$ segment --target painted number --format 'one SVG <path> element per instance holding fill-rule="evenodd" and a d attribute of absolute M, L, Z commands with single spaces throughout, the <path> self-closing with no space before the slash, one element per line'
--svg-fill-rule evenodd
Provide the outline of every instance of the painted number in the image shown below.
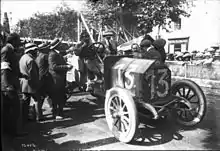
<path fill-rule="evenodd" d="M 153 70 L 150 71 L 145 78 L 146 78 L 147 81 L 150 77 L 150 87 L 151 99 L 153 99 L 156 93 L 159 97 L 164 97 L 168 94 L 169 84 L 165 79 L 165 77 L 166 77 L 168 73 L 167 74 L 167 69 L 158 69 L 158 74 L 162 76 L 159 79 L 157 84 L 159 85 L 156 88 L 155 85 L 155 79 L 156 77 Z M 161 92 L 158 90 L 159 86 L 163 86 L 164 88 L 164 92 Z"/>
<path fill-rule="evenodd" d="M 134 84 L 134 76 L 130 73 L 132 72 L 127 71 L 123 73 L 123 70 L 122 70 L 124 66 L 125 65 L 121 64 L 116 67 L 116 68 L 118 71 L 118 81 L 117 81 L 119 85 L 126 88 L 127 89 L 132 89 Z M 125 78 L 125 79 L 123 78 L 124 76 Z"/>
<path fill-rule="evenodd" d="M 163 74 L 162 75 L 160 78 L 158 82 L 158 84 L 164 86 L 164 92 L 157 91 L 157 95 L 160 97 L 165 97 L 168 93 L 169 85 L 167 81 L 166 82 L 165 78 L 167 75 L 167 69 L 159 69 L 158 72 L 159 74 Z"/>

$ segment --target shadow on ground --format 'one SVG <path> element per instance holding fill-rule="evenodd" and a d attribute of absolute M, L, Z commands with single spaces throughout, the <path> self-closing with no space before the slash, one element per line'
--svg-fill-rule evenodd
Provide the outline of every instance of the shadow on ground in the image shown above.
<path fill-rule="evenodd" d="M 203 130 L 206 132 L 202 137 L 201 143 L 204 149 L 211 150 L 219 150 L 220 148 L 220 116 L 220 96 L 218 95 L 208 94 L 207 97 L 207 111 L 205 116 L 202 122 L 194 127 L 189 128 L 178 125 L 172 117 L 167 118 L 169 119 L 155 120 L 148 120 L 142 117 L 140 118 L 140 122 L 142 122 L 141 126 L 139 127 L 139 131 L 136 138 L 132 143 L 132 144 L 136 145 L 147 146 L 151 146 L 163 144 L 167 143 L 173 140 L 182 140 L 184 136 L 180 134 L 183 131 L 189 131 L 199 129 Z"/>
<path fill-rule="evenodd" d="M 55 121 L 51 120 L 52 114 L 47 112 L 46 116 L 47 116 L 46 120 L 41 123 L 31 122 L 28 125 L 26 130 L 30 133 L 28 136 L 21 138 L 12 138 L 5 136 L 6 137 L 5 141 L 8 141 L 11 146 L 17 151 L 27 151 L 40 150 L 53 151 L 68 150 L 83 149 L 87 149 L 96 146 L 108 144 L 114 142 L 116 142 L 115 138 L 111 137 L 104 139 L 97 140 L 93 142 L 85 143 L 81 143 L 77 140 L 73 140 L 58 144 L 53 139 L 62 138 L 68 134 L 61 132 L 56 134 L 52 134 L 52 130 L 56 128 L 57 129 L 61 129 L 70 127 L 85 123 L 91 122 L 96 120 L 96 119 L 104 117 L 104 110 L 103 112 L 104 100 L 97 100 L 96 98 L 89 96 L 78 97 L 78 93 L 77 95 L 70 98 L 70 99 L 74 99 L 79 98 L 79 99 L 74 101 L 70 100 L 67 101 L 66 106 L 64 111 L 65 117 L 62 121 Z"/>
<path fill-rule="evenodd" d="M 27 137 L 20 139 L 13 140 L 12 143 L 16 151 L 28 151 L 37 150 L 56 151 L 60 151 L 82 149 L 89 149 L 93 147 L 96 147 L 114 143 L 118 141 L 113 137 L 106 138 L 104 139 L 100 139 L 86 143 L 82 143 L 77 140 L 70 140 L 60 144 L 57 144 L 53 139 L 65 137 L 67 134 L 62 132 L 55 134 L 50 134 L 54 128 L 66 128 L 84 123 L 91 122 L 103 117 L 104 109 L 103 111 L 104 104 L 104 100 L 98 100 L 91 96 L 86 98 L 84 97 L 79 98 L 77 95 L 78 101 L 68 101 L 66 105 L 65 115 L 67 115 L 66 120 L 53 122 L 48 119 L 48 122 L 36 124 L 37 123 L 30 123 L 28 130 L 30 133 Z M 213 97 L 215 98 L 209 97 L 209 102 L 208 106 L 207 113 L 204 120 L 197 126 L 191 129 L 183 128 L 176 124 L 172 118 L 172 117 L 165 120 L 147 120 L 146 118 L 140 117 L 141 124 L 139 128 L 139 134 L 131 144 L 139 146 L 154 146 L 167 143 L 172 141 L 177 140 L 181 141 L 184 137 L 181 133 L 181 131 L 193 130 L 198 128 L 207 131 L 208 135 L 203 138 L 202 142 L 204 149 L 219 149 L 220 147 L 219 139 L 220 133 L 220 125 L 219 119 L 220 111 L 215 108 L 220 106 L 220 100 L 218 101 L 216 100 L 216 96 Z"/>

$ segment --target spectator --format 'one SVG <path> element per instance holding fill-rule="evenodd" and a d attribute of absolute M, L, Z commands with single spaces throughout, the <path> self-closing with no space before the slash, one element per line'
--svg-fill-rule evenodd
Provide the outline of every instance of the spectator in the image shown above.
<path fill-rule="evenodd" d="M 37 123 L 41 118 L 42 114 L 42 111 L 39 105 L 40 105 L 39 100 L 40 102 L 39 89 L 39 73 L 37 65 L 35 61 L 35 59 L 37 55 L 38 47 L 33 43 L 27 43 L 25 46 L 25 53 L 21 58 L 19 62 L 19 66 L 21 74 L 21 81 L 20 79 L 21 87 L 21 91 L 23 94 L 24 107 L 23 105 L 24 113 L 24 121 L 27 122 L 29 113 L 29 109 L 31 98 L 31 96 L 34 100 L 34 106 L 36 115 L 36 119 Z"/>
<path fill-rule="evenodd" d="M 154 46 L 153 48 L 151 41 L 149 40 L 143 40 L 140 45 L 142 53 L 142 58 L 149 59 L 156 59 L 160 61 L 162 61 L 161 55 L 155 48 Z"/>
<path fill-rule="evenodd" d="M 20 43 L 20 38 L 18 34 L 14 33 L 12 33 L 7 37 L 6 44 L 1 50 L 1 100 L 4 107 L 3 106 L 4 111 L 0 110 L 3 112 L 3 119 L 8 121 L 7 122 L 3 124 L 8 128 L 9 128 L 9 133 L 14 136 L 23 135 L 27 133 L 21 132 L 22 126 L 22 121 L 19 120 L 19 117 L 21 117 L 20 104 L 19 98 L 17 93 L 19 89 L 19 72 L 18 61 L 16 57 L 15 50 L 15 49 L 19 47 Z"/>
<path fill-rule="evenodd" d="M 191 54 L 189 52 L 185 52 L 182 57 L 183 61 L 191 61 Z"/>
<path fill-rule="evenodd" d="M 64 59 L 59 50 L 57 50 L 61 42 L 58 38 L 56 38 L 51 42 L 50 46 L 51 52 L 50 50 L 48 59 L 49 69 L 49 73 L 51 74 L 52 78 L 51 91 L 52 95 L 51 95 L 53 110 L 52 108 L 53 116 L 54 118 L 58 120 L 63 119 L 63 109 L 66 99 L 66 94 L 65 96 L 66 90 L 65 91 L 66 79 L 66 72 L 72 68 L 72 66 L 67 64 Z"/>
<path fill-rule="evenodd" d="M 41 110 L 44 100 L 46 97 L 51 98 L 51 90 L 50 92 L 52 82 L 52 78 L 49 72 L 48 56 L 49 52 L 49 46 L 51 46 L 47 43 L 43 43 L 39 45 L 38 44 L 39 52 L 38 50 L 38 55 L 35 60 L 39 70 L 39 93 L 40 97 L 39 106 L 40 110 Z M 42 115 L 41 116 L 42 118 Z"/>
<path fill-rule="evenodd" d="M 166 55 L 164 47 L 165 47 L 166 41 L 163 39 L 158 39 L 154 41 L 153 42 L 152 44 L 156 50 L 160 53 L 161 57 L 162 64 L 163 63 L 164 63 L 166 59 Z"/>
<path fill-rule="evenodd" d="M 105 52 L 106 50 L 106 55 L 116 55 L 117 53 L 117 47 L 118 45 L 116 41 L 112 39 L 114 38 L 113 37 L 114 33 L 111 31 L 106 31 L 108 32 L 104 32 L 103 37 L 104 37 L 104 41 L 101 42 L 104 44 L 104 45 L 106 49 Z"/>

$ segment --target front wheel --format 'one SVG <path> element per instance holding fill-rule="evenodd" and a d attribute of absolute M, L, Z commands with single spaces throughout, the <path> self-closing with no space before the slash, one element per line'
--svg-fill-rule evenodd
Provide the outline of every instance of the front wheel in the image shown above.
<path fill-rule="evenodd" d="M 105 105 L 105 113 L 108 126 L 110 130 L 116 138 L 120 141 L 125 143 L 129 143 L 134 137 L 135 136 L 138 124 L 138 119 L 136 106 L 134 101 L 132 97 L 128 91 L 124 89 L 120 88 L 113 88 L 109 90 L 108 90 L 106 94 Z"/>
<path fill-rule="evenodd" d="M 190 103 L 191 109 L 188 108 L 180 105 L 181 107 L 176 108 L 175 111 L 177 112 L 175 112 L 177 123 L 178 123 L 185 126 L 194 126 L 201 122 L 204 117 L 206 112 L 207 104 L 205 96 L 201 88 L 194 82 L 190 80 L 182 80 L 175 82 L 172 86 L 171 91 L 172 89 L 172 94 L 184 98 Z"/>

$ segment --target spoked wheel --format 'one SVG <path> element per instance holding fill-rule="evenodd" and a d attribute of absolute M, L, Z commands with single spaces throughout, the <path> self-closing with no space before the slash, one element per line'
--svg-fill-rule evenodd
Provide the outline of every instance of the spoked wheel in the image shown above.
<path fill-rule="evenodd" d="M 185 98 L 190 104 L 191 108 L 190 109 L 183 105 L 181 107 L 181 103 L 175 110 L 176 110 L 176 119 L 178 123 L 183 125 L 186 126 L 193 126 L 201 122 L 206 112 L 207 105 L 205 96 L 201 88 L 194 82 L 190 80 L 182 80 L 175 82 L 172 87 L 172 94 L 178 96 Z"/>
<path fill-rule="evenodd" d="M 106 95 L 105 104 L 105 113 L 108 126 L 111 131 L 116 138 L 120 141 L 125 143 L 129 143 L 134 138 L 138 124 L 137 110 L 133 99 L 127 90 L 126 90 L 119 88 L 112 88 L 111 90 L 107 91 Z"/>

